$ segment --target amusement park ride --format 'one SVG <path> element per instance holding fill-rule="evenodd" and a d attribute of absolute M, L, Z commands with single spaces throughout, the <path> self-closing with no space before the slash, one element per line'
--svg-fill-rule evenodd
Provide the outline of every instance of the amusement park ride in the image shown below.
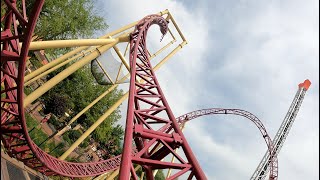
<path fill-rule="evenodd" d="M 94 179 L 112 179 L 118 176 L 120 180 L 137 179 L 143 179 L 136 174 L 137 169 L 142 168 L 143 172 L 147 179 L 154 179 L 154 175 L 158 169 L 168 169 L 167 179 L 172 180 L 182 176 L 188 179 L 207 179 L 182 132 L 185 123 L 200 116 L 218 114 L 231 114 L 245 117 L 256 125 L 260 131 L 267 145 L 268 150 L 250 179 L 265 179 L 269 172 L 269 179 L 278 179 L 278 165 L 277 156 L 287 136 L 297 114 L 305 94 L 311 83 L 307 80 L 300 84 L 298 91 L 281 126 L 273 140 L 269 136 L 262 122 L 254 115 L 246 111 L 238 109 L 227 109 L 217 108 L 198 110 L 175 118 L 156 78 L 155 71 L 185 45 L 187 42 L 174 19 L 168 10 L 163 11 L 157 14 L 147 16 L 141 20 L 133 23 L 107 34 L 99 39 L 32 42 L 32 37 L 36 22 L 42 7 L 44 0 L 40 0 L 33 4 L 33 9 L 28 18 L 24 1 L 20 1 L 21 7 L 13 0 L 2 0 L 1 5 L 5 12 L 1 18 L 1 84 L 4 88 L 1 92 L 1 142 L 5 152 L 10 156 L 22 162 L 27 166 L 48 176 L 56 175 L 70 177 L 97 177 Z M 96 59 L 111 48 L 113 48 L 121 60 L 122 65 L 131 73 L 121 79 L 115 79 L 112 86 L 84 109 L 71 119 L 68 125 L 72 123 L 89 109 L 126 79 L 131 76 L 129 91 L 111 107 L 59 158 L 53 157 L 37 146 L 28 135 L 25 116 L 25 108 L 50 89 L 80 68 Z M 86 163 L 74 163 L 63 160 L 110 115 L 110 114 L 129 96 L 123 151 L 122 155 L 102 161 Z M 50 48 L 59 48 L 68 46 L 77 48 L 29 74 L 25 76 L 26 61 L 29 50 L 36 50 Z M 158 25 L 163 36 L 169 34 L 174 39 L 151 56 L 146 47 L 146 39 L 148 28 L 154 24 Z M 72 65 L 58 74 L 29 95 L 24 98 L 24 87 L 38 79 L 48 74 L 71 61 L 75 61 Z M 183 41 L 159 62 L 153 67 L 149 61 L 177 41 L 168 25 L 170 22 L 173 26 Z M 120 43 L 128 43 L 128 47 L 123 54 L 116 45 Z M 129 61 L 124 58 L 129 48 Z M 61 135 L 65 129 L 56 135 Z M 18 32 L 18 28 L 23 30 Z"/>

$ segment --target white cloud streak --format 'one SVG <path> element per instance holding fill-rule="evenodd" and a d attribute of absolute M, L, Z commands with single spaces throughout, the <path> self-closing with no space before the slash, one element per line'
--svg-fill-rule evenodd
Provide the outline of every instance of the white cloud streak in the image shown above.
<path fill-rule="evenodd" d="M 108 21 L 112 30 L 151 14 L 167 9 L 172 13 L 189 43 L 163 67 L 157 74 L 160 84 L 173 111 L 176 116 L 201 108 L 220 107 L 238 108 L 250 111 L 262 120 L 272 138 L 280 125 L 290 105 L 299 83 L 309 78 L 312 84 L 306 96 L 296 120 L 279 156 L 279 179 L 284 180 L 306 179 L 311 180 L 319 179 L 319 74 L 319 1 L 304 1 L 300 0 L 286 1 L 237 1 L 233 2 L 217 1 L 190 2 L 170 1 L 120 1 L 112 0 L 104 3 Z M 185 133 L 193 150 L 209 179 L 248 179 L 252 174 L 266 150 L 265 144 L 253 125 L 238 118 L 228 117 L 219 118 L 215 117 L 208 117 L 188 124 Z M 151 37 L 149 41 L 151 44 L 160 37 Z"/>

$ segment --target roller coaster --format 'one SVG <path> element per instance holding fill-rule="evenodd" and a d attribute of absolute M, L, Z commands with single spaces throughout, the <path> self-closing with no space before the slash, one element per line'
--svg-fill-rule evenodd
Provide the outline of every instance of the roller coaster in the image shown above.
<path fill-rule="evenodd" d="M 24 89 L 26 61 L 33 32 L 44 1 L 40 0 L 33 4 L 33 9 L 28 18 L 24 1 L 21 2 L 21 6 L 17 7 L 17 1 L 3 0 L 0 5 L 6 7 L 5 12 L 1 19 L 2 28 L 1 33 L 1 84 L 4 88 L 1 92 L 1 141 L 8 155 L 22 162 L 26 165 L 48 176 L 56 175 L 70 177 L 94 177 L 120 168 L 119 179 L 139 179 L 135 170 L 136 165 L 142 166 L 148 180 L 154 179 L 153 171 L 157 169 L 176 169 L 175 173 L 166 179 L 175 179 L 187 173 L 188 179 L 207 179 L 181 130 L 181 126 L 191 120 L 205 115 L 222 114 L 230 114 L 244 117 L 253 122 L 260 132 L 265 141 L 268 148 L 263 163 L 256 171 L 263 169 L 260 173 L 259 178 L 265 177 L 270 168 L 269 179 L 278 179 L 278 164 L 277 155 L 284 140 L 272 141 L 261 121 L 254 115 L 249 112 L 238 109 L 213 108 L 194 111 L 175 118 L 164 96 L 154 72 L 146 46 L 146 39 L 148 28 L 154 24 L 158 25 L 163 36 L 168 32 L 168 20 L 158 14 L 146 16 L 135 25 L 135 29 L 130 35 L 130 47 L 129 51 L 130 67 L 130 82 L 128 106 L 123 152 L 122 154 L 113 158 L 97 162 L 79 163 L 68 162 L 52 156 L 41 149 L 33 142 L 28 133 L 25 116 Z M 311 84 L 308 80 L 299 85 L 299 90 L 290 109 L 286 119 L 290 119 L 290 123 L 284 124 L 279 136 L 287 134 L 302 102 L 304 94 Z M 174 156 L 179 162 L 163 161 L 168 156 Z M 179 148 L 186 158 L 176 152 Z M 259 172 L 252 177 L 256 179 Z"/>

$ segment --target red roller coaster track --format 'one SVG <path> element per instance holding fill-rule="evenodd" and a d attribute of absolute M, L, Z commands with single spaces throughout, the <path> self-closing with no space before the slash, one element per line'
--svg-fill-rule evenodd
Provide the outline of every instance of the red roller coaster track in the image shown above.
<path fill-rule="evenodd" d="M 127 117 L 125 132 L 124 145 L 120 170 L 120 179 L 129 179 L 131 175 L 134 179 L 138 179 L 134 169 L 133 164 L 137 164 L 141 165 L 146 173 L 147 179 L 154 179 L 152 171 L 156 169 L 164 169 L 169 168 L 176 169 L 178 172 L 167 179 L 175 179 L 186 173 L 190 173 L 188 180 L 195 176 L 198 179 L 206 179 L 205 175 L 192 152 L 192 151 L 178 125 L 161 89 L 149 60 L 146 44 L 146 38 L 149 27 L 154 24 L 159 25 L 161 33 L 165 35 L 168 29 L 167 22 L 164 18 L 158 15 L 150 15 L 140 21 L 131 35 L 130 48 L 130 68 L 131 73 Z M 178 159 L 178 163 L 166 162 L 161 160 L 171 154 Z M 174 151 L 181 147 L 186 158 L 184 159 Z M 135 143 L 138 152 L 135 154 L 132 153 L 132 144 Z"/>
<path fill-rule="evenodd" d="M 191 112 L 188 113 L 178 117 L 177 120 L 179 124 L 182 124 L 199 117 L 207 115 L 220 114 L 228 114 L 241 116 L 246 118 L 253 122 L 258 128 L 262 135 L 267 145 L 269 153 L 270 153 L 270 164 L 270 173 L 269 178 L 270 180 L 274 180 L 278 179 L 278 161 L 276 156 L 272 155 L 273 145 L 272 141 L 266 130 L 266 129 L 262 123 L 256 116 L 249 112 L 244 110 L 238 109 L 233 109 L 215 108 L 212 108 L 208 109 L 204 109 Z"/>
<path fill-rule="evenodd" d="M 4 90 L 1 90 L 1 140 L 8 154 L 13 157 L 23 162 L 28 166 L 38 171 L 47 175 L 55 175 L 57 174 L 70 177 L 82 177 L 98 175 L 114 169 L 118 168 L 120 161 L 120 156 L 110 159 L 93 163 L 74 163 L 63 161 L 51 156 L 39 148 L 29 137 L 24 114 L 23 102 L 23 98 L 25 63 L 28 52 L 28 49 L 36 22 L 42 7 L 44 0 L 40 0 L 35 2 L 30 17 L 26 18 L 25 2 L 21 1 L 22 8 L 18 9 L 16 1 L 4 0 L 1 4 L 1 8 L 6 10 L 1 19 L 1 23 L 5 25 L 1 33 L 1 42 L 3 45 L 1 52 L 1 84 L 4 85 Z M 23 43 L 20 51 L 19 47 L 19 42 Z M 22 31 L 17 30 L 21 27 Z"/>
<path fill-rule="evenodd" d="M 189 178 L 194 176 L 198 179 L 205 179 L 204 173 L 201 170 L 187 143 L 185 138 L 179 128 L 178 123 L 182 123 L 203 115 L 216 114 L 234 114 L 243 116 L 254 122 L 262 134 L 270 150 L 272 144 L 262 123 L 253 115 L 246 111 L 230 109 L 211 109 L 192 112 L 179 117 L 177 123 L 164 97 L 153 71 L 146 52 L 145 39 L 148 28 L 155 23 L 161 27 L 161 32 L 165 35 L 167 28 L 167 23 L 162 17 L 155 15 L 145 17 L 137 26 L 134 33 L 132 34 L 130 59 L 131 65 L 135 70 L 132 70 L 132 77 L 138 77 L 146 82 L 135 82 L 136 78 L 131 78 L 131 89 L 130 93 L 126 135 L 124 152 L 121 172 L 121 177 L 126 177 L 132 168 L 131 163 L 141 164 L 147 172 L 148 177 L 152 180 L 150 171 L 154 168 L 174 168 L 182 170 L 169 178 L 171 179 L 175 178 L 191 170 Z M 28 49 L 36 22 L 42 7 L 44 0 L 39 0 L 34 5 L 30 17 L 26 18 L 25 2 L 21 1 L 21 8 L 17 8 L 16 1 L 4 0 L 0 6 L 6 6 L 4 15 L 1 18 L 1 23 L 5 25 L 1 33 L 1 42 L 3 46 L 1 52 L 1 84 L 5 86 L 1 93 L 1 140 L 8 154 L 13 157 L 23 162 L 28 166 L 38 171 L 47 175 L 61 175 L 71 177 L 80 177 L 95 176 L 120 167 L 121 155 L 107 160 L 91 163 L 73 163 L 60 160 L 48 154 L 40 149 L 29 137 L 24 114 L 23 101 L 23 88 L 25 65 Z M 173 163 L 163 163 L 159 161 L 171 152 L 180 160 L 181 164 Z M 182 145 L 187 157 L 188 161 L 187 163 L 172 150 Z M 277 178 L 277 161 L 274 157 L 272 175 L 269 176 Z M 153 144 L 163 144 L 163 147 L 157 150 L 155 148 L 152 152 L 145 151 Z M 131 154 L 131 145 L 133 138 L 136 143 L 138 151 L 136 154 Z M 157 131 L 152 129 L 154 123 L 158 123 L 164 125 Z M 142 109 L 141 101 L 152 106 L 148 109 Z M 156 115 L 163 113 L 167 114 L 167 120 Z M 19 48 L 19 42 L 23 42 L 21 48 Z M 140 59 L 140 63 L 136 63 L 136 58 Z"/>

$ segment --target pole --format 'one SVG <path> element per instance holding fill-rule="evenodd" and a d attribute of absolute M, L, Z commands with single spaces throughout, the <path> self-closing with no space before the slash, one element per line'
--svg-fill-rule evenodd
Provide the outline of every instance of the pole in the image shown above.
<path fill-rule="evenodd" d="M 117 41 L 114 42 L 110 44 L 99 47 L 94 51 L 80 60 L 75 63 L 71 66 L 64 70 L 54 77 L 48 81 L 39 88 L 29 95 L 24 99 L 24 107 L 25 107 L 30 104 L 45 93 L 46 92 L 64 79 L 73 73 L 77 70 L 90 62 L 94 59 L 101 55 L 101 54 L 109 49 L 119 42 L 124 42 L 128 40 L 129 40 L 129 36 L 127 34 L 117 38 Z"/>
<path fill-rule="evenodd" d="M 31 42 L 29 48 L 29 50 L 38 50 L 54 48 L 76 47 L 81 46 L 97 46 L 106 45 L 112 43 L 114 43 L 116 40 L 112 38 L 108 38 L 110 39 L 86 39 L 68 40 L 59 40 L 43 41 L 39 41 Z M 20 43 L 21 45 L 23 44 L 21 43 Z"/>
<path fill-rule="evenodd" d="M 86 51 L 71 58 L 53 67 L 37 76 L 24 83 L 24 86 L 28 86 L 29 85 L 33 82 L 39 79 L 44 76 L 45 76 L 59 68 L 78 58 L 82 56 L 84 57 L 86 52 L 90 52 L 94 49 L 88 49 L 90 50 L 86 50 Z"/>
<path fill-rule="evenodd" d="M 57 136 L 61 136 L 65 131 L 65 130 L 69 124 L 70 125 L 74 122 L 83 114 L 87 111 L 94 105 L 98 102 L 109 93 L 119 85 L 117 84 L 113 84 L 108 90 L 102 94 L 88 105 L 75 116 L 68 122 L 67 126 L 62 129 L 62 130 L 57 133 Z M 160 49 L 154 54 L 150 57 L 150 61 L 151 60 L 157 55 L 163 51 L 176 41 L 177 40 L 170 41 L 167 45 Z M 130 75 L 129 72 L 128 74 L 118 81 L 117 83 L 121 83 L 125 81 Z M 160 64 L 157 68 L 158 64 L 155 68 L 155 70 L 159 68 L 161 66 Z M 161 61 L 161 62 L 165 60 L 165 59 L 169 59 L 171 56 L 168 58 L 166 58 Z M 174 52 L 172 51 L 172 53 L 176 53 Z M 179 47 L 178 45 L 177 49 Z"/>
<path fill-rule="evenodd" d="M 73 143 L 69 149 L 61 156 L 59 158 L 60 160 L 64 160 L 82 141 L 94 131 L 96 127 L 97 127 L 114 111 L 117 107 L 121 105 L 121 104 L 128 96 L 129 92 L 128 92 L 125 94 L 113 105 L 92 125 L 77 141 Z M 163 64 L 183 47 L 186 42 L 181 42 L 183 43 L 178 46 L 169 54 L 154 67 L 154 69 L 155 71 L 159 69 Z"/>
<path fill-rule="evenodd" d="M 120 106 L 123 101 L 127 98 L 129 93 L 128 92 L 125 94 L 113 105 L 95 122 L 92 126 L 88 128 L 88 130 L 77 139 L 66 152 L 62 154 L 63 155 L 59 157 L 60 160 L 64 160 L 78 145 L 84 141 L 86 137 L 90 135 L 95 129 L 96 128 L 112 113 L 118 106 Z"/>

